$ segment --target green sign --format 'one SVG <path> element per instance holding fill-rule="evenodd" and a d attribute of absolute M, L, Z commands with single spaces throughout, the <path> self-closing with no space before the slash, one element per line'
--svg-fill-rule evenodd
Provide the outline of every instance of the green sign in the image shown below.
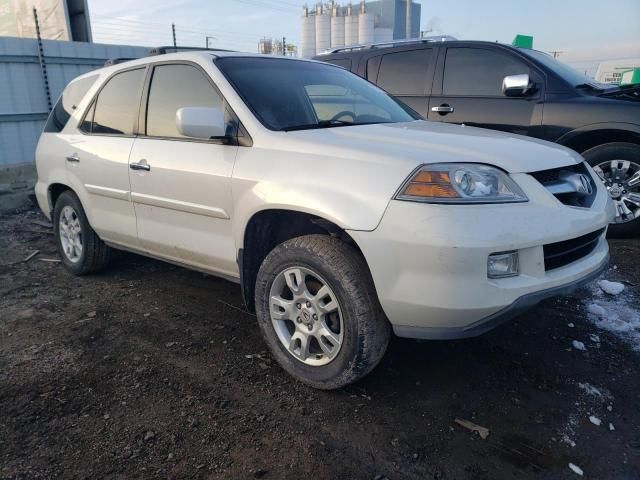
<path fill-rule="evenodd" d="M 514 39 L 512 43 L 513 46 L 521 48 L 532 49 L 533 47 L 533 36 L 517 34 Z"/>
<path fill-rule="evenodd" d="M 619 86 L 624 86 L 640 84 L 640 68 L 637 68 L 623 72 L 622 72 Z"/>

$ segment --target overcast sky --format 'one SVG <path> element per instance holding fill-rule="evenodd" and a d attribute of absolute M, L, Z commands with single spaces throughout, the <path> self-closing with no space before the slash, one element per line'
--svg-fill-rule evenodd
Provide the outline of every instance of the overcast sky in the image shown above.
<path fill-rule="evenodd" d="M 545 51 L 556 50 L 562 51 L 560 58 L 582 69 L 593 70 L 599 61 L 627 57 L 640 57 L 640 0 L 617 0 L 610 2 L 599 0 L 541 0 L 526 2 L 514 0 L 418 0 L 422 5 L 422 29 L 432 28 L 435 33 L 449 34 L 461 39 L 496 40 L 509 43 L 517 33 L 534 35 L 534 48 Z M 172 44 L 171 23 L 175 21 L 178 44 L 204 46 L 206 35 L 217 37 L 210 40 L 210 45 L 225 48 L 257 51 L 257 41 L 263 36 L 287 38 L 287 42 L 298 43 L 300 35 L 300 15 L 302 5 L 315 3 L 295 0 L 88 0 L 95 42 L 152 45 Z"/>

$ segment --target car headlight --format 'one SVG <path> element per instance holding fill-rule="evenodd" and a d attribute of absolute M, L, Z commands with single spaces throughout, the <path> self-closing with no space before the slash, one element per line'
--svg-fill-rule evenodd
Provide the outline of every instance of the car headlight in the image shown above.
<path fill-rule="evenodd" d="M 401 200 L 435 203 L 499 203 L 522 202 L 528 201 L 527 197 L 517 184 L 505 173 L 497 168 L 480 164 L 442 164 L 424 165 L 410 176 L 400 189 L 395 198 Z"/>

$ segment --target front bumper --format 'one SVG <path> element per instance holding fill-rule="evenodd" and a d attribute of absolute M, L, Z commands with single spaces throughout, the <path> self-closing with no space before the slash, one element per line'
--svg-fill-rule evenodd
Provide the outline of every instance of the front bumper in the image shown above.
<path fill-rule="evenodd" d="M 352 231 L 350 233 L 364 254 L 372 274 L 381 304 L 397 335 L 405 337 L 435 339 L 462 338 L 481 334 L 545 298 L 568 293 L 572 289 L 599 274 L 606 266 L 608 259 L 608 246 L 603 232 L 594 249 L 587 255 L 560 268 L 545 271 L 543 245 L 579 237 L 607 226 L 611 216 L 610 202 L 605 189 L 601 186 L 590 209 L 564 206 L 532 177 L 525 174 L 512 174 L 531 201 L 519 204 L 443 205 L 391 201 L 379 226 L 372 232 Z M 491 279 L 487 277 L 487 258 L 491 253 L 518 250 L 520 262 L 520 275 L 511 278 Z"/>

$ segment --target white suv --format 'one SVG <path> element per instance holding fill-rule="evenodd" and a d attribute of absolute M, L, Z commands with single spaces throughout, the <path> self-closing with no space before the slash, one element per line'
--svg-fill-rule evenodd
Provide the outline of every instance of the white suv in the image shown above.
<path fill-rule="evenodd" d="M 383 356 L 392 330 L 401 337 L 448 339 L 478 335 L 545 297 L 564 293 L 598 274 L 608 262 L 605 230 L 614 213 L 607 192 L 578 154 L 553 144 L 464 126 L 426 122 L 377 87 L 337 66 L 317 62 L 225 52 L 200 51 L 157 55 L 104 68 L 76 78 L 64 91 L 48 121 L 37 148 L 37 198 L 42 211 L 52 219 L 60 255 L 66 268 L 79 276 L 106 266 L 111 247 L 147 255 L 238 281 L 248 308 L 254 308 L 267 345 L 284 369 L 299 380 L 321 389 L 339 388 L 368 374 Z"/>

